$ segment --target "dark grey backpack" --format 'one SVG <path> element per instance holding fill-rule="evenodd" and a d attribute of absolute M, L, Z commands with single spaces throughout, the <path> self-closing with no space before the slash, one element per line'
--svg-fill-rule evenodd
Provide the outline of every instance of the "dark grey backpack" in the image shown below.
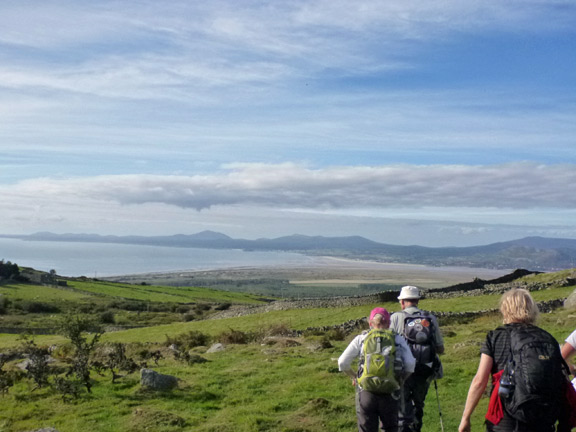
<path fill-rule="evenodd" d="M 410 313 L 404 312 L 404 336 L 411 350 L 413 355 L 418 363 L 432 363 L 435 359 L 436 353 L 433 336 L 435 331 L 433 322 L 430 313 L 426 311 L 419 311 L 414 313 Z"/>
<path fill-rule="evenodd" d="M 505 390 L 504 381 L 508 387 L 507 395 L 500 391 L 500 395 L 504 408 L 510 416 L 521 422 L 533 425 L 553 425 L 560 416 L 563 394 L 567 378 L 566 371 L 566 365 L 561 355 L 559 345 L 552 335 L 544 330 L 532 325 L 513 325 L 503 327 L 508 333 L 510 337 L 510 359 L 504 368 L 500 386 Z"/>

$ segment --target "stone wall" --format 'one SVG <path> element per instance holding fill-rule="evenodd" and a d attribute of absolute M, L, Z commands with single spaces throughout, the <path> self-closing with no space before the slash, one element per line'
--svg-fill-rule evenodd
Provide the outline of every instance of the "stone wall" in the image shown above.
<path fill-rule="evenodd" d="M 499 309 L 487 309 L 485 310 L 462 312 L 432 312 L 437 318 L 440 326 L 448 324 L 452 322 L 465 322 L 486 315 L 499 313 Z M 331 326 L 309 327 L 300 331 L 295 331 L 295 335 L 301 335 L 310 332 L 324 332 L 332 330 L 340 330 L 348 334 L 356 332 L 360 329 L 364 329 L 368 328 L 367 317 L 348 321 L 341 324 Z M 541 313 L 549 313 L 558 308 L 563 307 L 563 299 L 556 299 L 537 303 L 539 309 Z"/>

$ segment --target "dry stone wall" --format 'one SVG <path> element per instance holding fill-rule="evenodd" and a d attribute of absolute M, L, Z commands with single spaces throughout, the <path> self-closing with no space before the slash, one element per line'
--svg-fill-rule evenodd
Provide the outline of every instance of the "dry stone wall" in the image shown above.
<path fill-rule="evenodd" d="M 320 299 L 280 300 L 263 306 L 243 307 L 234 308 L 211 315 L 208 319 L 216 319 L 236 317 L 245 315 L 283 310 L 348 307 L 367 305 L 383 302 L 397 301 L 398 291 L 386 291 L 380 293 L 364 296 L 338 297 Z M 536 283 L 528 284 L 516 280 L 522 277 L 537 272 L 519 269 L 512 273 L 496 279 L 488 281 L 477 279 L 471 282 L 438 289 L 423 290 L 422 298 L 448 298 L 468 296 L 475 296 L 489 294 L 500 294 L 512 288 L 524 288 L 530 291 L 534 291 L 546 289 L 553 285 L 569 286 L 576 285 L 576 278 L 568 278 L 560 282 L 556 281 L 547 283 Z M 433 312 L 443 324 L 455 320 L 468 320 L 479 316 L 499 312 L 495 309 L 467 312 Z M 348 332 L 367 327 L 366 317 L 333 326 L 306 329 L 305 331 L 325 331 L 333 329 L 340 329 Z M 562 305 L 565 299 L 539 303 L 539 307 L 542 313 L 546 313 Z"/>

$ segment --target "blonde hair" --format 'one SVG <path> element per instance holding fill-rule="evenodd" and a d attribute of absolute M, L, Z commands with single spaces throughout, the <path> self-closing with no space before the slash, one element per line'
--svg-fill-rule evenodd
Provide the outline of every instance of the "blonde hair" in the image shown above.
<path fill-rule="evenodd" d="M 538 317 L 539 311 L 537 306 L 529 292 L 524 289 L 513 288 L 502 295 L 500 302 L 500 311 L 503 317 L 503 324 L 515 323 L 534 324 Z"/>
<path fill-rule="evenodd" d="M 373 327 L 379 327 L 388 328 L 390 323 L 390 320 L 386 318 L 381 314 L 375 314 L 371 320 L 370 321 L 370 325 Z"/>

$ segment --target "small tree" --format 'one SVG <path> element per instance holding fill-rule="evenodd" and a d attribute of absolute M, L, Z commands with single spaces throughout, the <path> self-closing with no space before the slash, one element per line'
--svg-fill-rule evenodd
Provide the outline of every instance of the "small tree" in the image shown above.
<path fill-rule="evenodd" d="M 28 358 L 28 363 L 26 367 L 27 374 L 37 384 L 33 390 L 41 388 L 48 384 L 49 368 L 48 360 L 49 358 L 49 352 L 47 348 L 37 346 L 33 340 L 25 339 L 23 343 L 23 350 Z"/>
<path fill-rule="evenodd" d="M 104 331 L 99 325 L 88 319 L 76 316 L 69 316 L 61 323 L 60 328 L 61 333 L 70 340 L 74 348 L 74 355 L 72 359 L 72 364 L 68 375 L 74 374 L 79 381 L 84 385 L 89 393 L 91 392 L 90 367 L 90 356 Z M 86 335 L 91 334 L 91 337 Z"/>
<path fill-rule="evenodd" d="M 4 355 L 0 354 L 0 395 L 6 395 L 10 387 L 14 386 L 14 379 L 12 375 L 8 372 L 2 369 L 8 359 Z"/>
<path fill-rule="evenodd" d="M 133 359 L 126 356 L 126 352 L 125 345 L 121 343 L 113 343 L 105 361 L 104 366 L 111 371 L 112 377 L 112 383 L 116 383 L 116 379 L 121 378 L 120 372 L 123 371 L 128 373 L 132 373 L 140 367 Z"/>
<path fill-rule="evenodd" d="M 20 271 L 19 267 L 16 263 L 12 263 L 9 261 L 0 260 L 0 280 L 4 279 L 9 280 L 14 280 L 18 279 L 20 275 Z"/>

